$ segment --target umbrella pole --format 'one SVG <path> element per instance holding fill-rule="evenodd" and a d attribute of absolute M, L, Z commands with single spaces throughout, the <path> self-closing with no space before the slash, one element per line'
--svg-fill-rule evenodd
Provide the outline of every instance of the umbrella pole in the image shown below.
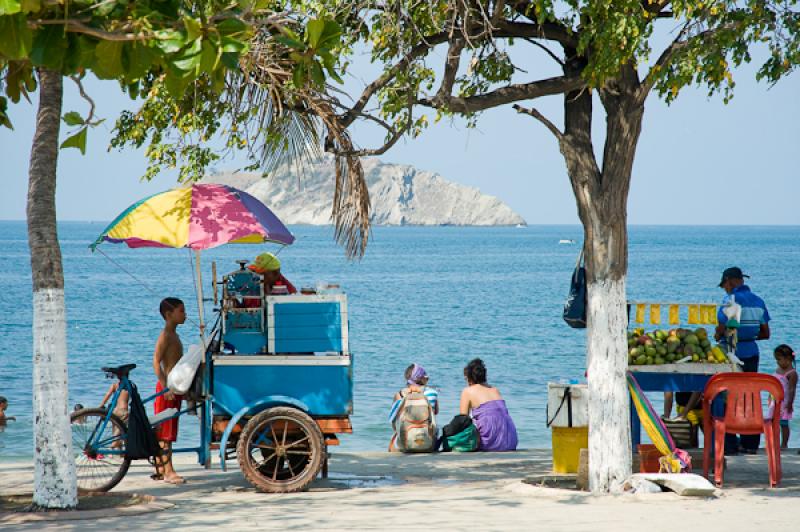
<path fill-rule="evenodd" d="M 200 257 L 200 250 L 194 250 L 195 258 L 195 266 L 197 283 L 196 284 L 196 293 L 198 308 L 200 336 L 202 346 L 205 351 L 206 345 L 204 331 L 205 327 L 204 318 L 203 291 L 202 284 L 202 279 Z"/>

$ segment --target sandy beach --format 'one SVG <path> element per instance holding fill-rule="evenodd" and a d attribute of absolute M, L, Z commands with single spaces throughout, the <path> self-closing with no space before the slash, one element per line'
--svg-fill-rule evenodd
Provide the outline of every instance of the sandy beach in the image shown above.
<path fill-rule="evenodd" d="M 26 530 L 207 529 L 250 530 L 296 529 L 309 530 L 397 530 L 414 526 L 444 530 L 619 530 L 676 531 L 683 527 L 706 531 L 783 529 L 796 523 L 800 493 L 800 458 L 795 451 L 783 453 L 784 480 L 780 489 L 768 489 L 766 456 L 762 455 L 730 457 L 725 486 L 714 498 L 679 497 L 673 493 L 608 496 L 594 496 L 581 492 L 538 487 L 525 483 L 523 479 L 550 471 L 550 452 L 544 449 L 503 454 L 479 454 L 399 455 L 384 453 L 332 453 L 329 479 L 316 481 L 309 492 L 285 495 L 267 495 L 255 491 L 245 480 L 234 463 L 227 473 L 215 466 L 207 471 L 187 457 L 180 457 L 177 469 L 189 480 L 184 486 L 173 486 L 149 480 L 150 469 L 143 463 L 136 463 L 115 491 L 148 494 L 175 506 L 167 510 L 135 516 L 129 515 L 93 520 L 14 524 L 13 529 Z M 24 461 L 7 461 L 0 464 L 0 494 L 31 491 L 32 465 Z"/>

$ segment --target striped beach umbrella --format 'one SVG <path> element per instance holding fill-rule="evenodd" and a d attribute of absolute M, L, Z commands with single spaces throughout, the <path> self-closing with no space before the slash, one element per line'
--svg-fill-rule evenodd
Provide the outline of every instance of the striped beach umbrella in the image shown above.
<path fill-rule="evenodd" d="M 661 469 L 672 474 L 691 470 L 691 458 L 689 454 L 676 446 L 667 428 L 642 390 L 632 373 L 628 371 L 626 377 L 632 401 L 642 425 L 659 452 L 663 455 L 660 459 Z"/>
<path fill-rule="evenodd" d="M 197 184 L 162 192 L 143 199 L 127 208 L 104 230 L 90 247 L 94 250 L 101 242 L 124 243 L 131 248 L 155 247 L 189 248 L 196 251 L 213 248 L 228 243 L 255 243 L 272 242 L 288 245 L 294 241 L 294 237 L 282 222 L 261 202 L 249 194 L 229 186 L 217 184 Z"/>

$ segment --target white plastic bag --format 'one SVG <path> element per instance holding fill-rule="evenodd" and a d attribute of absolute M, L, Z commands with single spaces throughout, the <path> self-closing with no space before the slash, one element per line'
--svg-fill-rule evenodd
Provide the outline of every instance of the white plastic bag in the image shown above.
<path fill-rule="evenodd" d="M 189 347 L 187 354 L 180 359 L 170 372 L 167 378 L 167 386 L 173 393 L 180 394 L 186 393 L 190 388 L 196 372 L 203 358 L 203 350 L 200 345 L 194 344 Z"/>

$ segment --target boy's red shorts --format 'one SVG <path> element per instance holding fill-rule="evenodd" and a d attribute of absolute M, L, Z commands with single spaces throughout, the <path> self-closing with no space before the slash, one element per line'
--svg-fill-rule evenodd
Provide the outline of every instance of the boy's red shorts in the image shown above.
<path fill-rule="evenodd" d="M 157 438 L 160 441 L 175 442 L 177 438 L 178 428 L 178 417 L 161 422 L 155 429 Z M 156 397 L 154 403 L 154 407 L 155 415 L 169 408 L 173 408 L 180 410 L 183 396 L 176 394 L 173 399 L 169 400 L 163 395 Z M 163 389 L 160 382 L 156 383 L 156 393 L 160 393 Z"/>

